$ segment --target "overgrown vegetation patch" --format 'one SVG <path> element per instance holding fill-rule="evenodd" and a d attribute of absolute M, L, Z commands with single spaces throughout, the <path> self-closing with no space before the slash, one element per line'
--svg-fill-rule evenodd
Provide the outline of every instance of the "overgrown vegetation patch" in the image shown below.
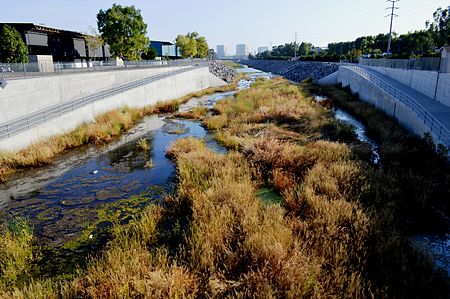
<path fill-rule="evenodd" d="M 200 113 L 205 126 L 216 131 L 217 139 L 231 150 L 226 154 L 218 154 L 207 148 L 203 141 L 194 138 L 178 139 L 166 152 L 177 164 L 177 193 L 166 197 L 162 204 L 149 206 L 130 223 L 113 227 L 111 239 L 100 256 L 92 259 L 85 268 L 69 279 L 57 278 L 2 282 L 1 289 L 10 296 L 75 297 L 99 298 L 124 297 L 152 298 L 157 297 L 268 298 L 336 297 L 445 298 L 448 293 L 448 282 L 443 275 L 434 269 L 430 261 L 410 246 L 405 236 L 409 221 L 428 208 L 420 204 L 419 198 L 426 200 L 428 191 L 437 192 L 447 183 L 448 165 L 422 140 L 414 139 L 416 147 L 408 148 L 409 142 L 392 143 L 393 149 L 382 152 L 383 170 L 373 166 L 349 127 L 334 119 L 331 110 L 313 101 L 308 92 L 309 86 L 293 85 L 280 79 L 270 81 L 258 80 L 251 89 L 239 92 L 233 97 L 219 102 L 211 115 Z M 424 181 L 415 180 L 415 196 L 409 203 L 413 206 L 400 212 L 412 193 L 397 184 L 401 178 L 399 171 L 408 171 L 408 176 L 429 175 L 429 166 L 438 167 L 444 175 L 431 177 Z M 428 162 L 421 162 L 420 167 L 409 165 L 391 153 L 397 147 L 413 156 L 427 154 L 433 155 Z M 383 131 L 407 140 L 411 137 L 400 129 L 382 129 L 387 121 L 371 129 L 383 136 Z M 14 274 L 21 271 L 23 263 L 23 258 L 10 260 Z M 23 256 L 27 256 L 29 240 L 11 238 L 23 245 Z"/>

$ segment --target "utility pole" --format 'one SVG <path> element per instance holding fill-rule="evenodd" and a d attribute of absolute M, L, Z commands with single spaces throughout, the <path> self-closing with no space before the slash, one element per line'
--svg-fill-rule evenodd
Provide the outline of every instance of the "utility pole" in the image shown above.
<path fill-rule="evenodd" d="M 294 46 L 294 60 L 297 60 L 297 44 L 298 32 L 295 32 L 295 38 L 294 36 L 295 41 Z"/>
<path fill-rule="evenodd" d="M 396 3 L 400 1 L 401 0 L 386 0 L 386 2 L 391 2 L 393 6 L 385 8 L 388 10 L 391 10 L 391 13 L 385 17 L 390 17 L 390 27 L 388 43 L 387 54 L 390 55 L 391 53 L 392 32 L 392 30 L 394 17 L 398 17 L 398 15 L 394 13 L 396 9 L 398 9 L 400 8 L 396 6 Z"/>

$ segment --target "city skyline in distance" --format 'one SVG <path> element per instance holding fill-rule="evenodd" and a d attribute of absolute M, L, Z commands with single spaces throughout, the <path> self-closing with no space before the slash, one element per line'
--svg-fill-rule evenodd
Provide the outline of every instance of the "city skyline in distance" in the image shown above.
<path fill-rule="evenodd" d="M 86 32 L 90 26 L 96 27 L 96 15 L 100 9 L 107 9 L 115 2 L 121 5 L 132 5 L 141 10 L 144 20 L 148 25 L 149 38 L 156 40 L 164 40 L 173 42 L 177 35 L 195 31 L 207 38 L 210 48 L 216 49 L 216 45 L 225 45 L 232 53 L 236 44 L 244 43 L 248 45 L 249 51 L 253 53 L 260 47 L 270 47 L 295 41 L 294 33 L 298 32 L 298 42 L 305 41 L 319 47 L 326 47 L 328 43 L 353 40 L 360 36 L 374 35 L 389 32 L 389 21 L 386 17 L 386 2 L 382 0 L 347 0 L 337 1 L 327 0 L 306 3 L 292 0 L 285 0 L 270 5 L 254 0 L 244 1 L 230 0 L 225 4 L 201 0 L 193 2 L 174 0 L 169 10 L 164 3 L 156 2 L 151 4 L 144 0 L 130 1 L 113 1 L 99 0 L 94 2 L 85 0 L 70 2 L 54 0 L 44 0 L 33 2 L 22 0 L 2 0 L 2 11 L 0 22 L 25 22 L 42 23 L 51 27 L 82 32 Z M 448 1 L 441 0 L 435 1 L 408 0 L 399 2 L 398 18 L 394 20 L 393 31 L 400 34 L 425 28 L 425 22 L 432 19 L 433 12 L 438 8 L 448 6 Z"/>

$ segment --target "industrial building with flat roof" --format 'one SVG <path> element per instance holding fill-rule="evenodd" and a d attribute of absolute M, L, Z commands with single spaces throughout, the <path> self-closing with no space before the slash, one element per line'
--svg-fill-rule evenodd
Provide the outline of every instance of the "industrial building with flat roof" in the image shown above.
<path fill-rule="evenodd" d="M 110 58 L 109 45 L 103 45 L 94 50 L 93 49 L 89 50 L 88 43 L 89 35 L 73 31 L 63 30 L 32 23 L 0 23 L 0 25 L 6 24 L 16 29 L 22 37 L 28 49 L 29 55 L 52 55 L 54 61 L 96 60 L 107 60 Z"/>

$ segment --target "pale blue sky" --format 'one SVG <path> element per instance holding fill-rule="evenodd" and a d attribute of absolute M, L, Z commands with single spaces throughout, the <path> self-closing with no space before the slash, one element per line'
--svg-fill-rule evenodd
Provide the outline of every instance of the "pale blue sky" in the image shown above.
<path fill-rule="evenodd" d="M 389 13 L 385 9 L 389 4 L 382 0 L 273 0 L 269 1 L 245 0 L 224 0 L 220 1 L 210 0 L 161 0 L 157 1 L 147 0 L 124 1 L 86 0 L 69 1 L 63 0 L 0 0 L 0 22 L 26 22 L 43 23 L 49 26 L 65 29 L 85 32 L 90 25 L 96 27 L 96 14 L 101 9 L 109 8 L 114 2 L 123 5 L 134 5 L 141 10 L 145 21 L 148 25 L 150 39 L 172 41 L 177 34 L 195 30 L 206 36 L 210 46 L 215 48 L 217 44 L 226 44 L 231 55 L 235 53 L 235 44 L 246 43 L 253 52 L 257 47 L 275 45 L 293 41 L 294 32 L 298 32 L 299 40 L 311 42 L 317 46 L 326 46 L 329 42 L 353 40 L 359 36 L 388 32 L 389 20 L 383 16 Z M 397 3 L 400 8 L 397 12 L 401 17 L 395 19 L 394 30 L 399 33 L 404 33 L 425 27 L 425 21 L 431 19 L 436 8 L 450 5 L 450 1 L 438 0 L 403 0 Z"/>

